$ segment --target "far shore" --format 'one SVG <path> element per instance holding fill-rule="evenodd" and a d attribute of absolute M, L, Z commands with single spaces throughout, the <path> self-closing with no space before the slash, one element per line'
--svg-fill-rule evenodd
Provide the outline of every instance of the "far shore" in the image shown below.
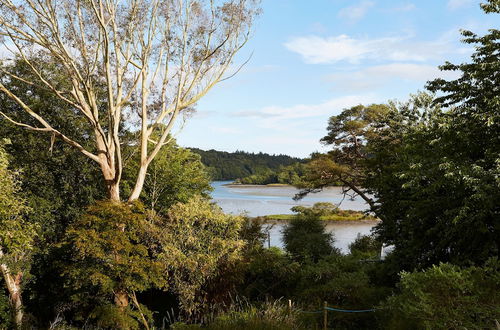
<path fill-rule="evenodd" d="M 353 220 L 335 219 L 329 218 L 331 219 L 321 219 L 321 221 L 326 223 L 345 224 L 371 224 L 376 225 L 382 221 L 378 219 L 359 219 Z M 279 215 L 279 217 L 274 218 L 273 215 L 257 217 L 251 218 L 255 220 L 260 220 L 264 223 L 275 224 L 286 224 L 290 222 L 295 215 L 291 214 L 289 215 Z"/>
<path fill-rule="evenodd" d="M 246 184 L 231 182 L 232 183 L 227 183 L 222 185 L 222 186 L 231 187 L 295 187 L 295 186 L 288 184 L 275 183 L 267 184 Z M 342 187 L 340 186 L 329 186 L 332 187 Z"/>
<path fill-rule="evenodd" d="M 223 186 L 232 187 L 293 187 L 292 185 L 286 184 L 272 183 L 274 184 L 245 184 L 237 183 L 231 182 L 233 183 L 229 183 L 223 184 Z"/>

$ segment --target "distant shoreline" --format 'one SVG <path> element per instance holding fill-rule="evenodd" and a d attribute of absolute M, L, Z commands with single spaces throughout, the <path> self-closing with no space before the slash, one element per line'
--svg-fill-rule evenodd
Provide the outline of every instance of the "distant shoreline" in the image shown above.
<path fill-rule="evenodd" d="M 369 219 L 347 220 L 323 219 L 320 221 L 325 223 L 348 224 L 371 224 L 375 225 L 380 223 L 382 221 L 380 220 Z M 291 219 L 282 219 L 272 218 L 272 216 L 267 216 L 253 217 L 252 220 L 259 220 L 263 222 L 265 224 L 285 224 L 289 223 L 292 219 L 293 213 L 290 218 Z"/>
<path fill-rule="evenodd" d="M 261 185 L 263 184 L 242 184 L 236 183 L 232 182 L 234 183 L 227 183 L 222 185 L 222 186 L 231 187 L 294 187 L 294 186 L 287 184 L 280 184 L 278 183 Z"/>

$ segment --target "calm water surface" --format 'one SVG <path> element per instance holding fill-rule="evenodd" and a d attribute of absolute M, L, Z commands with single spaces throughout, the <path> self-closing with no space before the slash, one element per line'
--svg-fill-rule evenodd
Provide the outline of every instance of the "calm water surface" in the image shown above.
<path fill-rule="evenodd" d="M 245 213 L 249 216 L 253 217 L 274 214 L 292 214 L 291 207 L 298 205 L 311 206 L 315 203 L 320 202 L 327 202 L 338 204 L 341 209 L 348 209 L 362 211 L 367 209 L 366 203 L 359 197 L 352 200 L 348 198 L 343 199 L 341 188 L 333 187 L 326 189 L 319 193 L 309 195 L 300 201 L 293 201 L 293 197 L 299 190 L 293 187 L 287 186 L 282 187 L 262 186 L 226 186 L 232 181 L 216 181 L 211 183 L 214 188 L 212 194 L 212 198 L 226 213 L 237 214 Z M 328 223 L 326 227 L 328 232 L 333 232 L 335 239 L 335 246 L 345 253 L 348 249 L 348 245 L 355 239 L 358 234 L 364 235 L 369 234 L 375 223 L 370 222 L 368 223 Z M 271 246 L 275 246 L 282 247 L 281 232 L 285 224 L 281 223 L 277 223 L 272 225 L 268 225 Z"/>
<path fill-rule="evenodd" d="M 232 181 L 216 181 L 211 183 L 214 188 L 212 195 L 213 200 L 227 213 L 236 214 L 245 213 L 251 217 L 268 215 L 273 214 L 292 214 L 291 207 L 298 205 L 311 206 L 315 203 L 320 202 L 328 202 L 336 204 L 340 204 L 340 209 L 346 209 L 362 211 L 367 209 L 367 205 L 362 199 L 358 197 L 353 200 L 347 198 L 343 199 L 341 188 L 333 187 L 326 189 L 320 193 L 310 194 L 300 201 L 295 201 L 291 198 L 300 190 L 290 186 L 282 186 L 278 187 L 268 186 L 251 186 L 247 185 L 237 186 L 238 185 L 226 186 Z"/>

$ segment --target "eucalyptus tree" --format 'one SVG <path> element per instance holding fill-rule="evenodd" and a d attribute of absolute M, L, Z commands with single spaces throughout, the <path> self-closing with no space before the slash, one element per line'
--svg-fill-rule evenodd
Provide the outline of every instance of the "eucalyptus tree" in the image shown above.
<path fill-rule="evenodd" d="M 206 1 L 184 0 L 18 0 L 0 0 L 0 34 L 4 48 L 12 54 L 12 59 L 5 58 L 1 68 L 0 91 L 19 105 L 24 112 L 34 119 L 34 124 L 16 120 L 1 110 L 3 118 L 26 129 L 45 133 L 68 144 L 99 165 L 110 200 L 119 201 L 124 158 L 122 154 L 123 142 L 120 136 L 120 127 L 136 128 L 140 132 L 136 141 L 128 143 L 138 147 L 140 155 L 135 184 L 128 197 L 130 201 L 138 199 L 143 188 L 148 167 L 169 139 L 178 119 L 185 118 L 203 96 L 218 83 L 234 75 L 239 69 L 234 66 L 234 57 L 249 39 L 252 24 L 259 11 L 257 0 L 216 0 Z M 31 86 L 41 86 L 72 108 L 75 114 L 84 119 L 91 133 L 92 148 L 63 130 L 31 107 L 29 90 L 24 94 L 6 86 L 13 80 Z M 16 59 L 24 61 L 37 79 L 27 80 L 10 71 L 8 63 Z M 66 83 L 55 83 L 54 74 L 64 75 Z M 46 62 L 52 63 L 52 69 L 45 66 Z"/>

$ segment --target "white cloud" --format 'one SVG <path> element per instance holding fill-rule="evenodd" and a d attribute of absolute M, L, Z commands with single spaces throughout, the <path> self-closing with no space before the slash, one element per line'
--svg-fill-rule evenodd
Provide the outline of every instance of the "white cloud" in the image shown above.
<path fill-rule="evenodd" d="M 447 33 L 445 36 L 434 41 L 428 41 L 420 42 L 415 40 L 410 36 L 403 36 L 368 39 L 359 39 L 353 38 L 347 35 L 343 35 L 328 37 L 322 37 L 313 35 L 293 38 L 283 46 L 288 49 L 302 56 L 306 63 L 315 64 L 326 64 L 344 61 L 355 63 L 365 59 L 400 61 L 410 61 L 423 62 L 430 59 L 441 59 L 442 55 L 451 51 L 450 43 Z"/>
<path fill-rule="evenodd" d="M 350 92 L 357 92 L 374 89 L 386 86 L 391 82 L 395 80 L 401 80 L 407 82 L 419 82 L 423 85 L 426 81 L 434 79 L 439 77 L 447 79 L 451 79 L 456 78 L 457 73 L 444 72 L 439 70 L 436 66 L 410 63 L 392 63 L 392 64 L 373 66 L 361 70 L 355 71 L 336 73 L 327 77 L 327 80 L 335 83 L 335 88 Z"/>
<path fill-rule="evenodd" d="M 337 111 L 338 112 L 344 108 L 359 104 L 373 103 L 376 99 L 374 95 L 370 94 L 366 94 L 364 95 L 351 95 L 334 98 L 322 103 L 314 104 L 299 104 L 287 107 L 277 106 L 268 106 L 257 110 L 249 111 L 242 111 L 234 113 L 234 116 L 239 117 L 247 117 L 261 119 L 268 123 L 294 119 L 300 119 L 323 116 Z"/>
<path fill-rule="evenodd" d="M 344 8 L 340 10 L 338 16 L 344 18 L 346 18 L 353 21 L 356 21 L 364 17 L 370 8 L 371 8 L 376 4 L 372 1 L 369 1 L 365 0 L 356 5 Z"/>
<path fill-rule="evenodd" d="M 476 2 L 478 2 L 474 0 L 449 0 L 447 4 L 447 8 L 451 10 L 454 10 L 469 6 L 470 5 Z"/>

